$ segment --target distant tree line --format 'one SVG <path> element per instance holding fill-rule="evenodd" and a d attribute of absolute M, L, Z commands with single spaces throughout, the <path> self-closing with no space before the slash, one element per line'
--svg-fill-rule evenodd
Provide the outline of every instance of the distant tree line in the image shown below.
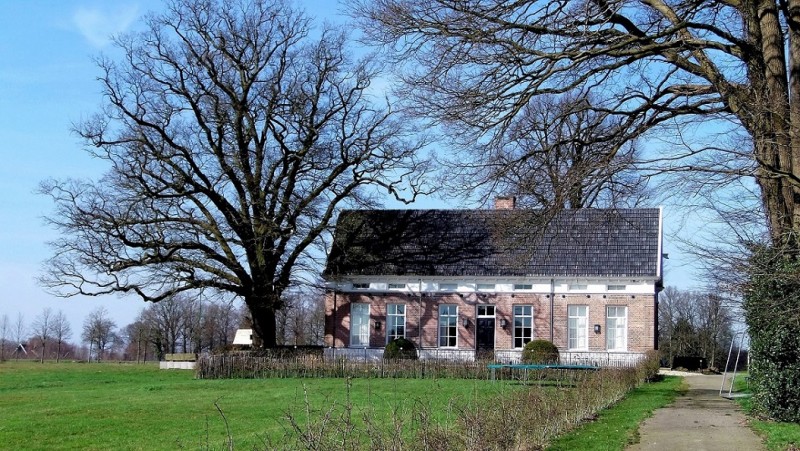
<path fill-rule="evenodd" d="M 140 362 L 162 360 L 167 353 L 219 353 L 230 349 L 237 329 L 251 327 L 252 321 L 246 306 L 232 298 L 224 300 L 195 297 L 180 294 L 158 303 L 149 303 L 130 324 L 120 327 L 112 320 L 107 309 L 102 307 L 91 312 L 75 332 L 63 312 L 46 308 L 28 324 L 21 313 L 12 319 L 8 314 L 0 315 L 0 361 L 17 359 L 54 360 L 84 360 L 88 361 L 121 360 Z M 311 288 L 286 292 L 284 302 L 292 308 L 282 311 L 278 317 L 277 340 L 279 345 L 322 345 L 324 333 L 324 306 L 323 293 Z"/>
<path fill-rule="evenodd" d="M 672 365 L 676 357 L 702 357 L 710 368 L 722 369 L 726 363 L 731 341 L 734 334 L 733 327 L 735 322 L 734 309 L 724 298 L 714 294 L 700 291 L 682 290 L 669 286 L 659 295 L 659 352 L 663 364 Z"/>

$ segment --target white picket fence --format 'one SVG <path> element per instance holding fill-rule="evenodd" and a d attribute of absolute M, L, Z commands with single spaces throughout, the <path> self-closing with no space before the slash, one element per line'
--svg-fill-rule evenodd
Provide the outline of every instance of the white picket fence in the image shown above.
<path fill-rule="evenodd" d="M 560 357 L 560 364 L 590 365 L 602 367 L 627 367 L 634 366 L 646 356 L 642 353 L 630 352 L 561 352 Z M 384 348 L 324 348 L 324 359 L 344 359 L 350 361 L 377 362 L 383 358 Z M 444 349 L 440 348 L 423 348 L 416 351 L 420 360 L 476 361 L 476 351 L 472 350 Z M 521 350 L 494 350 L 494 361 L 502 363 L 521 363 Z"/>

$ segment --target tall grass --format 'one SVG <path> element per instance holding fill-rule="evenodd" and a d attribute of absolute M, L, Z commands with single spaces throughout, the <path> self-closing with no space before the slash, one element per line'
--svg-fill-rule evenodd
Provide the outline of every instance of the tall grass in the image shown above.
<path fill-rule="evenodd" d="M 543 377 L 527 383 L 525 389 L 500 391 L 492 397 L 452 400 L 451 415 L 444 421 L 434 419 L 435 415 L 425 403 L 417 403 L 411 411 L 395 411 L 389 424 L 377 425 L 370 418 L 370 411 L 354 412 L 350 403 L 315 409 L 307 402 L 303 413 L 306 420 L 300 420 L 297 412 L 287 412 L 287 418 L 293 429 L 287 434 L 286 449 L 299 448 L 321 450 L 347 449 L 432 450 L 497 449 L 535 450 L 542 449 L 555 438 L 587 420 L 595 418 L 598 412 L 616 403 L 632 389 L 644 381 L 653 379 L 652 368 L 657 366 L 649 361 L 635 368 L 619 369 L 606 369 L 595 372 L 571 372 L 568 380 L 549 380 L 550 384 L 542 384 L 548 379 Z M 360 414 L 365 419 L 359 423 L 352 420 Z"/>
<path fill-rule="evenodd" d="M 186 370 L 159 370 L 157 365 L 144 365 L 108 363 L 66 363 L 21 361 L 0 363 L 0 450 L 40 449 L 117 450 L 229 449 L 230 442 L 239 450 L 272 449 L 264 443 L 275 443 L 277 448 L 304 449 L 285 434 L 294 431 L 286 416 L 292 411 L 299 423 L 306 423 L 304 403 L 322 410 L 352 404 L 353 422 L 362 423 L 366 411 L 375 427 L 384 427 L 414 410 L 419 398 L 429 405 L 436 421 L 447 422 L 452 399 L 487 398 L 508 389 L 509 382 L 488 383 L 484 381 L 447 379 L 324 379 L 261 379 L 199 380 Z M 413 429 L 409 424 L 402 428 L 411 436 Z"/>

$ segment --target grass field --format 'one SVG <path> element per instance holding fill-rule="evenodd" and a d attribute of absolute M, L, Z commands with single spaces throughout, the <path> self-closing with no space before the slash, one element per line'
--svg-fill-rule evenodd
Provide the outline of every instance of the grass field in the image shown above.
<path fill-rule="evenodd" d="M 549 449 L 556 450 L 622 450 L 629 444 L 638 442 L 638 428 L 641 422 L 652 415 L 653 411 L 669 404 L 684 390 L 682 378 L 674 376 L 667 376 L 660 382 L 645 384 L 633 390 L 622 401 L 600 413 L 595 421 L 589 422 L 556 440 Z"/>
<path fill-rule="evenodd" d="M 393 410 L 409 412 L 424 404 L 442 420 L 447 420 L 451 399 L 462 400 L 483 396 L 509 389 L 508 385 L 483 381 L 383 379 L 352 379 L 349 391 L 346 380 L 340 379 L 195 380 L 191 371 L 159 370 L 156 365 L 62 363 L 4 362 L 0 369 L 0 449 L 188 449 L 224 448 L 227 438 L 225 422 L 215 407 L 215 402 L 225 414 L 236 449 L 264 448 L 264 442 L 281 443 L 290 427 L 285 417 L 290 410 L 304 418 L 306 392 L 312 408 L 321 409 L 333 404 L 344 405 L 350 398 L 355 418 L 371 408 L 378 417 L 385 414 L 387 423 Z"/>

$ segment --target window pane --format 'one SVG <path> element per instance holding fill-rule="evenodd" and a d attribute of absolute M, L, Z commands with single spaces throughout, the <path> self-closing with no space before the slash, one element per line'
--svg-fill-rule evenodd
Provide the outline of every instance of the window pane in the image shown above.
<path fill-rule="evenodd" d="M 350 342 L 351 346 L 357 347 L 361 346 L 365 347 L 369 345 L 369 304 L 363 303 L 353 303 L 351 306 L 351 338 Z"/>
<path fill-rule="evenodd" d="M 608 350 L 626 350 L 627 340 L 627 307 L 621 306 L 609 306 L 607 309 L 606 332 L 606 345 Z"/>
<path fill-rule="evenodd" d="M 453 347 L 457 346 L 457 330 L 458 314 L 456 305 L 439 305 L 439 347 Z"/>
<path fill-rule="evenodd" d="M 399 338 L 405 338 L 405 324 L 406 320 L 405 315 L 405 304 L 388 304 L 387 309 L 387 342 Z"/>
<path fill-rule="evenodd" d="M 568 308 L 568 349 L 588 349 L 588 344 L 587 330 L 588 326 L 588 306 L 574 305 L 570 305 Z"/>
<path fill-rule="evenodd" d="M 514 316 L 513 319 L 514 324 L 513 337 L 514 348 L 521 348 L 528 342 L 532 340 L 533 321 L 532 310 L 532 306 L 516 305 L 513 309 Z"/>

